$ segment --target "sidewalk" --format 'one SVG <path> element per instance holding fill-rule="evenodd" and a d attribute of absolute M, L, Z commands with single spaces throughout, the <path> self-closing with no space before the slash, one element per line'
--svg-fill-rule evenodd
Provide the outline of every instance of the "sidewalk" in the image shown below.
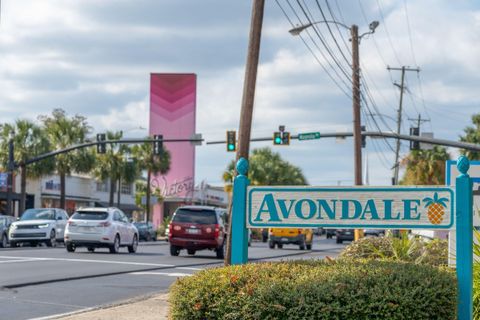
<path fill-rule="evenodd" d="M 119 303 L 119 304 L 97 309 L 76 313 L 70 315 L 51 319 L 72 320 L 151 320 L 164 320 L 168 319 L 168 293 L 162 293 L 146 297 L 137 298 Z"/>

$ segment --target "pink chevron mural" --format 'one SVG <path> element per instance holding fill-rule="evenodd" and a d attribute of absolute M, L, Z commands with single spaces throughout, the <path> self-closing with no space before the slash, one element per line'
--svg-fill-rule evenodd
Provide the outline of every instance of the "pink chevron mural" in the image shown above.
<path fill-rule="evenodd" d="M 196 105 L 196 74 L 151 74 L 150 81 L 150 120 L 149 131 L 150 135 L 162 134 L 164 139 L 189 138 L 195 133 Z M 164 143 L 165 148 L 169 150 L 171 157 L 170 171 L 165 175 L 152 177 L 152 187 L 159 187 L 167 200 L 188 201 L 193 196 L 195 157 L 195 148 L 187 142 L 179 143 Z M 157 206 L 153 209 L 153 222 L 157 225 L 163 214 Z"/>

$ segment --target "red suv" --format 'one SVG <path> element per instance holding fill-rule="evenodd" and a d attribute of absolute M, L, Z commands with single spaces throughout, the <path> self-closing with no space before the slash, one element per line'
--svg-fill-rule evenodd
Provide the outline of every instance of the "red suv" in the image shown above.
<path fill-rule="evenodd" d="M 177 209 L 173 215 L 172 220 L 169 226 L 170 255 L 177 257 L 182 249 L 186 249 L 189 255 L 194 255 L 196 251 L 206 249 L 215 250 L 217 258 L 223 259 L 225 254 L 225 229 L 223 220 L 224 210 L 219 208 L 204 206 L 185 206 Z"/>

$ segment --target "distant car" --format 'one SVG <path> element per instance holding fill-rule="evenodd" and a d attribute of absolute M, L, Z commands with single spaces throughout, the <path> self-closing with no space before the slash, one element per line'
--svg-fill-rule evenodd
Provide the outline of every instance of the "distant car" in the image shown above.
<path fill-rule="evenodd" d="M 344 242 L 342 241 L 353 241 L 354 239 L 354 230 L 352 229 L 336 229 L 336 243 L 340 244 Z"/>
<path fill-rule="evenodd" d="M 8 240 L 8 231 L 11 224 L 11 223 L 15 221 L 15 218 L 12 216 L 4 215 L 0 215 L 0 247 L 4 247 L 3 248 L 7 247 L 9 241 Z"/>
<path fill-rule="evenodd" d="M 267 242 L 268 240 L 268 228 L 264 228 L 263 230 L 262 228 L 262 242 Z"/>
<path fill-rule="evenodd" d="M 328 239 L 332 239 L 334 235 L 335 236 L 336 234 L 336 229 L 326 229 L 326 238 Z"/>
<path fill-rule="evenodd" d="M 134 222 L 134 224 L 138 231 L 139 235 L 139 240 L 152 241 L 156 241 L 157 239 L 157 232 L 151 222 Z"/>
<path fill-rule="evenodd" d="M 385 234 L 385 230 L 383 229 L 364 229 L 364 235 L 367 236 L 384 236 Z"/>
<path fill-rule="evenodd" d="M 50 208 L 37 208 L 35 209 L 27 209 L 21 216 L 19 220 L 12 223 L 9 229 L 9 239 L 11 247 L 16 247 L 20 243 L 29 243 L 33 246 L 35 246 L 39 243 L 46 243 L 47 246 L 52 247 L 56 246 L 57 241 L 63 241 L 65 228 L 68 218 L 68 216 L 64 209 Z"/>
<path fill-rule="evenodd" d="M 79 247 L 87 247 L 88 251 L 94 252 L 96 248 L 109 248 L 110 253 L 118 253 L 121 247 L 127 247 L 129 253 L 135 253 L 137 250 L 139 235 L 137 228 L 133 225 L 121 210 L 113 207 L 107 208 L 100 208 L 94 207 L 92 208 L 83 208 L 76 211 L 68 221 L 67 227 L 65 233 L 65 245 L 68 252 L 73 252 Z"/>
<path fill-rule="evenodd" d="M 204 206 L 185 206 L 177 208 L 173 215 L 172 220 L 169 226 L 169 231 L 170 253 L 173 256 L 178 256 L 181 250 L 186 249 L 189 255 L 194 255 L 196 251 L 206 249 L 216 251 L 216 258 L 223 259 L 225 254 L 225 228 L 222 216 L 222 210 L 214 207 Z"/>
<path fill-rule="evenodd" d="M 276 245 L 279 249 L 283 248 L 283 244 L 293 244 L 298 245 L 300 250 L 311 250 L 312 246 L 313 238 L 313 233 L 312 229 L 283 228 L 271 228 L 269 231 L 269 248 L 274 249 Z"/>

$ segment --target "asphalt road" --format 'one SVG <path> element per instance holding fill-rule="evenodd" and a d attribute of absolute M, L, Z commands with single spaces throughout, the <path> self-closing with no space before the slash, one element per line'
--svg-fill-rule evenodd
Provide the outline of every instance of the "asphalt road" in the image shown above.
<path fill-rule="evenodd" d="M 224 265 L 223 261 L 215 258 L 215 253 L 210 251 L 200 251 L 194 256 L 188 256 L 184 250 L 178 257 L 170 257 L 168 244 L 164 242 L 141 243 L 136 254 L 128 254 L 126 248 L 122 248 L 120 254 L 110 254 L 107 249 L 97 249 L 93 254 L 82 248 L 73 253 L 68 253 L 63 247 L 51 248 L 42 247 L 32 248 L 28 247 L 0 249 L 0 320 L 6 319 L 13 320 L 43 318 L 99 306 L 154 293 L 167 292 L 170 285 L 179 277 L 187 276 L 206 268 Z M 344 245 L 337 245 L 334 240 L 328 240 L 323 237 L 316 237 L 312 251 L 300 251 L 297 246 L 286 246 L 282 249 L 269 250 L 266 243 L 253 242 L 249 250 L 249 260 L 253 262 L 295 259 L 305 259 L 331 257 L 336 256 Z"/>

